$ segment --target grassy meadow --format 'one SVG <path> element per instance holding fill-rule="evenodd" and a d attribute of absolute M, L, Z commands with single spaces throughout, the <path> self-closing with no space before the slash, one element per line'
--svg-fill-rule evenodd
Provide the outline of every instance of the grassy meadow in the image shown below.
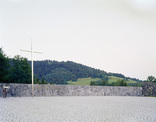
<path fill-rule="evenodd" d="M 118 81 L 116 80 L 121 80 L 125 78 L 122 78 L 114 76 L 108 76 L 109 80 L 107 81 L 110 83 Z M 129 79 L 125 81 L 128 83 L 138 83 L 136 81 Z"/>
<path fill-rule="evenodd" d="M 79 78 L 78 80 L 73 82 L 74 81 L 68 81 L 66 82 L 70 85 L 90 85 L 90 82 L 93 81 L 98 81 L 102 79 L 100 78 Z"/>
<path fill-rule="evenodd" d="M 94 78 L 88 77 L 90 78 L 80 78 L 76 81 L 67 81 L 68 85 L 90 85 L 91 81 L 99 81 L 102 79 L 100 78 Z M 118 80 L 122 80 L 124 78 L 121 78 L 113 76 L 108 76 L 109 78 L 108 82 L 110 83 L 115 82 Z M 137 82 L 129 79 L 125 81 L 128 83 L 137 83 Z"/>

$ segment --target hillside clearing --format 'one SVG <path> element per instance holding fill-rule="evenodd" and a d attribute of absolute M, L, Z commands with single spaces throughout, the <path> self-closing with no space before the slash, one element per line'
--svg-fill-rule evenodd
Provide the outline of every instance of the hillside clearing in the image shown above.
<path fill-rule="evenodd" d="M 93 81 L 98 81 L 102 79 L 100 78 L 80 78 L 76 81 L 68 81 L 66 82 L 70 85 L 90 85 L 90 82 Z"/>
<path fill-rule="evenodd" d="M 99 81 L 102 79 L 100 78 L 94 78 L 88 77 L 90 78 L 80 78 L 76 81 L 67 81 L 68 85 L 90 85 L 91 81 Z M 109 80 L 107 81 L 110 83 L 118 81 L 116 80 L 121 80 L 125 78 L 122 78 L 114 76 L 108 76 Z M 137 82 L 129 79 L 125 81 L 128 83 L 137 83 Z"/>

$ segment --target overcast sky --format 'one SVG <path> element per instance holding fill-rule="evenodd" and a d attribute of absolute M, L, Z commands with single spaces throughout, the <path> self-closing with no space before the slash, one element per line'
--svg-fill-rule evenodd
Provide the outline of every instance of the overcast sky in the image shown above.
<path fill-rule="evenodd" d="M 83 64 L 92 67 L 107 71 L 107 72 L 120 73 L 124 74 L 125 76 L 137 78 L 144 80 L 150 75 L 156 76 L 156 0 L 0 0 L 0 45 L 7 56 L 12 57 L 16 55 L 20 55 L 29 59 L 31 59 L 31 55 L 25 52 L 21 52 L 20 49 L 31 49 L 31 38 L 33 42 L 33 48 L 34 50 L 43 52 L 43 54 L 34 54 L 34 60 L 43 60 L 47 59 L 61 61 L 66 61 L 68 60 Z"/>

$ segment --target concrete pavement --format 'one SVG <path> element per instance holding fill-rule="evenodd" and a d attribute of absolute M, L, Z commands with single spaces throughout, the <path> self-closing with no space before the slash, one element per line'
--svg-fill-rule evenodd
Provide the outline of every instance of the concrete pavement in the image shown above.
<path fill-rule="evenodd" d="M 18 97 L 0 98 L 0 122 L 156 122 L 156 98 L 154 97 L 132 97 L 110 96 L 91 96 L 61 97 L 57 96 L 59 97 L 33 97 L 35 98 L 27 97 Z"/>

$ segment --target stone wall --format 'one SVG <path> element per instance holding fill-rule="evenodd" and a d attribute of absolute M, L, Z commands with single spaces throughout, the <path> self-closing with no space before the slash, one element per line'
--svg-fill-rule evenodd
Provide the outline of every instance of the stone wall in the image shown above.
<path fill-rule="evenodd" d="M 144 84 L 143 82 L 142 88 L 144 97 L 145 96 L 156 96 L 156 83 L 146 82 Z"/>
<path fill-rule="evenodd" d="M 142 96 L 142 88 L 140 87 L 121 87 L 103 86 L 86 86 L 68 85 L 43 85 L 35 84 L 34 87 L 34 96 Z M 2 96 L 2 93 L 3 85 L 7 85 L 10 86 L 7 96 L 10 97 L 29 97 L 32 95 L 31 84 L 0 84 L 0 96 Z"/>

